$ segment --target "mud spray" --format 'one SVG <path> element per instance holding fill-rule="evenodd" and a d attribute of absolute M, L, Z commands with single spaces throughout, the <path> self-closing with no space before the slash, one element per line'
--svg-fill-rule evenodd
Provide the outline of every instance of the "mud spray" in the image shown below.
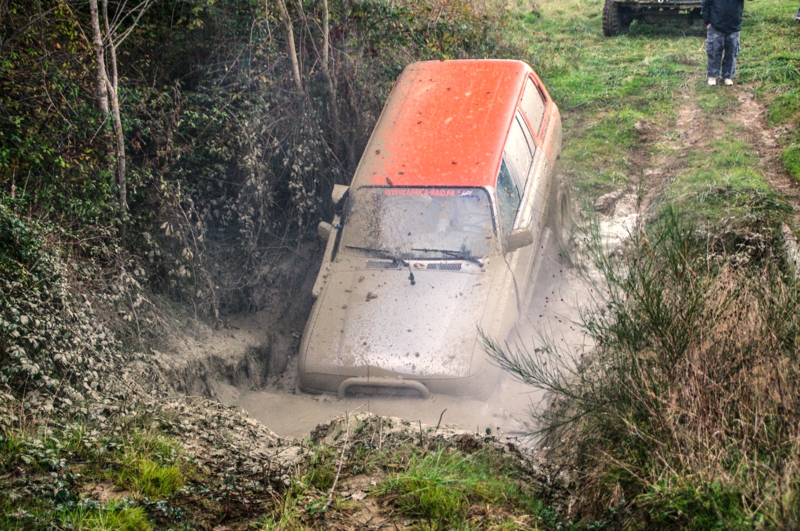
<path fill-rule="evenodd" d="M 506 375 L 490 397 L 482 400 L 436 395 L 429 399 L 383 396 L 356 396 L 340 399 L 331 395 L 310 395 L 295 392 L 296 354 L 301 333 L 311 305 L 310 290 L 316 275 L 313 256 L 306 256 L 308 275 L 297 287 L 299 294 L 307 293 L 309 297 L 291 297 L 292 303 L 268 311 L 233 317 L 225 329 L 187 333 L 166 353 L 155 352 L 155 363 L 150 365 L 174 393 L 207 396 L 228 405 L 240 406 L 281 437 L 306 437 L 316 426 L 344 413 L 363 412 L 404 418 L 412 422 L 463 429 L 531 443 L 529 434 L 537 428 L 531 424 L 530 408 L 544 405 L 547 396 Z M 565 351 L 579 355 L 591 346 L 580 326 L 580 312 L 591 300 L 591 288 L 554 246 L 543 250 L 538 263 L 533 293 L 508 343 L 511 348 L 518 346 L 531 352 L 542 345 L 543 334 Z M 618 191 L 599 198 L 595 204 L 602 241 L 607 249 L 616 247 L 627 237 L 638 219 L 636 195 Z M 572 258 L 582 255 L 579 241 Z"/>
<path fill-rule="evenodd" d="M 240 406 L 279 435 L 294 437 L 305 436 L 319 424 L 345 412 L 365 412 L 398 417 L 425 424 L 453 427 L 525 441 L 536 427 L 530 424 L 529 408 L 542 405 L 547 398 L 543 392 L 534 390 L 506 374 L 489 400 L 468 399 L 437 395 L 428 400 L 417 398 L 353 396 L 342 399 L 327 395 L 317 396 L 290 393 L 274 385 L 241 394 L 231 403 Z M 511 347 L 519 346 L 530 351 L 542 345 L 543 334 L 566 349 L 578 354 L 591 346 L 579 325 L 580 312 L 590 298 L 589 288 L 554 245 L 544 250 L 540 259 L 533 294 L 521 319 L 508 341 Z M 600 214 L 600 231 L 605 247 L 618 246 L 635 224 L 637 218 L 635 196 L 617 193 L 605 198 L 603 209 L 608 215 Z M 294 368 L 290 362 L 285 376 L 290 378 Z M 292 387 L 292 382 L 282 381 L 282 388 Z"/>

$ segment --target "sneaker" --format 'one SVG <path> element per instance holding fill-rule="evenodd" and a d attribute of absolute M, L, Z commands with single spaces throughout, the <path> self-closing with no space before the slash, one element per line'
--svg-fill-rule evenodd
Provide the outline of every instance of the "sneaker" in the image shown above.
<path fill-rule="evenodd" d="M 717 82 L 716 78 L 712 77 L 709 77 L 707 82 L 709 86 L 714 86 L 718 83 Z"/>
<path fill-rule="evenodd" d="M 732 79 L 730 78 L 725 78 L 724 81 L 724 85 L 728 86 L 732 86 L 734 83 Z"/>

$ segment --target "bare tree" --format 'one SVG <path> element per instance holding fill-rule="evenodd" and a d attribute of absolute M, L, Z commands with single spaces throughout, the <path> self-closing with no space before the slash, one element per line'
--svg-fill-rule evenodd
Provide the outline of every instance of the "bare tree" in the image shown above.
<path fill-rule="evenodd" d="M 342 136 L 340 130 L 339 116 L 336 92 L 336 88 L 331 70 L 330 49 L 330 27 L 329 20 L 330 18 L 328 0 L 323 0 L 322 5 L 323 9 L 322 26 L 323 41 L 322 48 L 322 71 L 328 86 L 328 95 L 329 113 L 331 120 L 331 129 L 334 147 L 338 154 L 342 143 Z"/>
<path fill-rule="evenodd" d="M 302 92 L 303 90 L 302 80 L 300 75 L 299 64 L 295 43 L 293 27 L 286 5 L 285 0 L 278 0 L 278 4 L 286 30 L 290 57 L 292 64 L 295 83 L 298 91 Z"/>
<path fill-rule="evenodd" d="M 108 89 L 108 80 L 105 63 L 105 49 L 100 27 L 98 5 L 97 0 L 89 0 L 90 10 L 90 14 L 94 48 L 96 57 L 97 65 L 96 83 L 97 87 L 97 97 L 99 105 L 103 113 L 104 120 L 108 116 L 109 112 Z"/>
<path fill-rule="evenodd" d="M 111 110 L 113 114 L 117 156 L 117 176 L 119 188 L 119 205 L 121 213 L 127 211 L 127 170 L 125 145 L 121 119 L 118 86 L 117 45 L 114 39 L 114 35 L 111 30 L 108 12 L 108 0 L 102 0 L 103 13 L 109 57 L 112 75 L 108 86 L 108 90 L 111 100 Z M 119 42 L 125 39 L 121 38 Z"/>
<path fill-rule="evenodd" d="M 127 0 L 122 0 L 118 3 L 113 17 L 109 17 L 108 0 L 102 0 L 102 12 L 104 35 L 101 30 L 99 9 L 97 0 L 89 0 L 93 43 L 97 64 L 97 97 L 104 119 L 112 118 L 116 144 L 116 171 L 119 190 L 119 206 L 121 215 L 127 211 L 127 161 L 120 107 L 117 50 L 135 28 L 142 17 L 155 0 L 142 0 L 137 4 L 129 6 Z M 111 77 L 107 74 L 110 68 Z"/>

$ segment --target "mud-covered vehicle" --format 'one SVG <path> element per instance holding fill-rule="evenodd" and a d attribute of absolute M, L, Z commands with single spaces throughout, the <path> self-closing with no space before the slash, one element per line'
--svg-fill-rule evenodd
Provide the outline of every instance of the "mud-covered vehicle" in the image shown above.
<path fill-rule="evenodd" d="M 605 0 L 602 19 L 603 34 L 608 37 L 627 32 L 633 20 L 653 24 L 668 19 L 686 19 L 691 26 L 695 19 L 702 20 L 701 11 L 702 0 Z"/>
<path fill-rule="evenodd" d="M 341 398 L 348 393 L 485 396 L 502 374 L 488 359 L 482 348 L 479 329 L 492 339 L 506 340 L 531 292 L 535 263 L 553 233 L 558 238 L 570 205 L 565 186 L 553 178 L 553 167 L 561 151 L 561 119 L 557 108 L 534 71 L 524 62 L 500 60 L 459 60 L 415 63 L 407 66 L 396 82 L 349 187 L 337 185 L 332 196 L 338 210 L 332 224 L 320 223 L 320 234 L 328 242 L 313 293 L 317 298 L 305 329 L 299 353 L 298 383 L 300 391 L 337 393 Z"/>

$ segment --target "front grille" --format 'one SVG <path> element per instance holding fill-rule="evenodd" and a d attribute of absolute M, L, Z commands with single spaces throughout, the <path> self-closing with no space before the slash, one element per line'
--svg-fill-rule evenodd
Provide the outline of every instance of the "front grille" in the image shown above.
<path fill-rule="evenodd" d="M 460 271 L 462 263 L 430 263 L 426 265 L 428 270 L 437 270 L 456 271 Z"/>

